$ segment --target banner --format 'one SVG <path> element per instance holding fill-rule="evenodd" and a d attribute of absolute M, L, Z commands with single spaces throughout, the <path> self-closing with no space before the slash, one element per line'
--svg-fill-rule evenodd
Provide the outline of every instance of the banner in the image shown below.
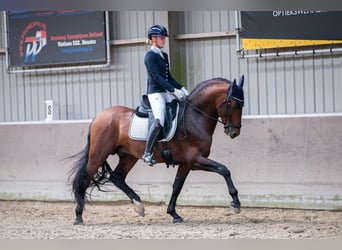
<path fill-rule="evenodd" d="M 85 64 L 106 63 L 106 30 L 105 13 L 100 11 L 84 12 L 81 11 L 77 12 L 70 11 L 58 12 L 55 11 L 35 12 L 10 11 L 8 14 L 8 22 L 7 26 L 9 54 L 9 67 L 24 67 L 44 66 Z"/>
<path fill-rule="evenodd" d="M 242 40 L 242 46 L 244 50 L 253 49 L 276 48 L 327 44 L 342 43 L 342 30 L 339 26 L 342 21 L 342 12 L 340 11 L 331 12 L 325 11 L 249 11 L 247 12 L 241 11 L 241 22 L 242 30 L 241 34 Z"/>

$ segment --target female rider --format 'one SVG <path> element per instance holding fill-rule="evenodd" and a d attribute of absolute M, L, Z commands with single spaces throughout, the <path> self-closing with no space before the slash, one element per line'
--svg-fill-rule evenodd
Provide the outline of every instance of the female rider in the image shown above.
<path fill-rule="evenodd" d="M 148 29 L 148 37 L 151 47 L 147 52 L 145 56 L 144 61 L 147 71 L 147 93 L 154 117 L 154 121 L 149 130 L 147 135 L 146 148 L 142 157 L 143 161 L 147 163 L 151 166 L 157 162 L 152 158 L 154 146 L 165 123 L 165 111 L 166 103 L 171 102 L 174 98 L 181 99 L 188 95 L 188 91 L 171 76 L 169 66 L 168 55 L 161 50 L 165 44 L 165 39 L 168 35 L 167 29 L 161 25 L 154 25 Z"/>

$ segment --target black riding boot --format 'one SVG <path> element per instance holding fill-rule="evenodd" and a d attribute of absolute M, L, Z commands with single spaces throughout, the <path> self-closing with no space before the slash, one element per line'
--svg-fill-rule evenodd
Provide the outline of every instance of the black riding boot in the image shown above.
<path fill-rule="evenodd" d="M 158 138 L 161 131 L 162 131 L 162 127 L 160 124 L 160 123 L 159 119 L 156 119 L 151 126 L 149 130 L 147 135 L 146 148 L 144 153 L 142 157 L 143 161 L 147 163 L 151 166 L 157 162 L 152 158 L 152 157 L 155 144 Z"/>

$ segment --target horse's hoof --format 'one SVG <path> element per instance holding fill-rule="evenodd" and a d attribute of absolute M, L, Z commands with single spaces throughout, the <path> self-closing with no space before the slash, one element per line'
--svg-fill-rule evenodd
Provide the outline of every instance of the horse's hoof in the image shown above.
<path fill-rule="evenodd" d="M 232 209 L 235 214 L 239 214 L 241 211 L 241 209 L 240 208 L 232 207 Z"/>
<path fill-rule="evenodd" d="M 176 224 L 180 224 L 184 223 L 184 220 L 181 218 L 175 218 L 174 220 L 173 218 L 173 223 Z"/>
<path fill-rule="evenodd" d="M 239 214 L 241 211 L 241 206 L 239 205 L 234 204 L 236 203 L 231 202 L 231 208 L 235 214 Z"/>
<path fill-rule="evenodd" d="M 134 211 L 140 216 L 144 217 L 145 213 L 144 212 L 144 207 L 142 203 L 137 201 L 133 199 L 134 207 Z"/>
<path fill-rule="evenodd" d="M 76 219 L 74 223 L 72 224 L 77 225 L 83 225 L 84 223 L 82 219 Z"/>

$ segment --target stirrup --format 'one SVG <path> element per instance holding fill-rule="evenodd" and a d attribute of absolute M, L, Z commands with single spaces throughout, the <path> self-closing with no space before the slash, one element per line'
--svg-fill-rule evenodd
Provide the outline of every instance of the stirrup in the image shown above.
<path fill-rule="evenodd" d="M 153 156 L 149 153 L 145 153 L 142 157 L 142 159 L 146 164 L 147 162 L 149 166 L 152 166 L 157 163 L 152 157 Z"/>

